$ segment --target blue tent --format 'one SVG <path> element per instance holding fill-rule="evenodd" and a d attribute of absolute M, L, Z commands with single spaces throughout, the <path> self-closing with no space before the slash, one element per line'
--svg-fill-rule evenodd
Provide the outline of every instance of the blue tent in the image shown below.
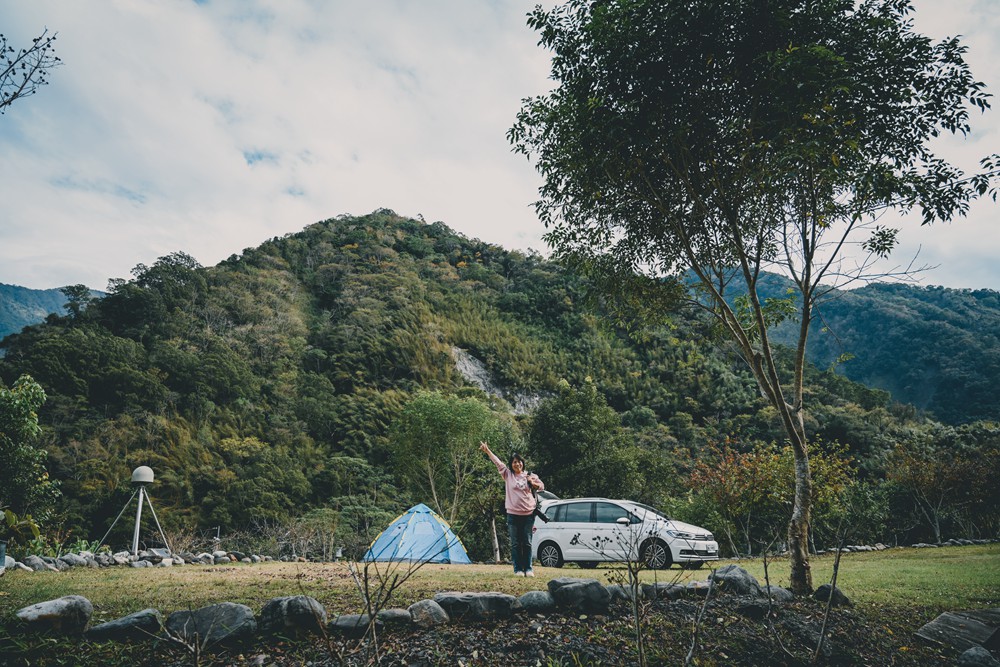
<path fill-rule="evenodd" d="M 364 557 L 363 561 L 394 561 L 466 564 L 471 563 L 466 551 L 459 538 L 455 535 L 446 521 L 426 505 L 418 504 L 394 520 L 373 542 Z"/>

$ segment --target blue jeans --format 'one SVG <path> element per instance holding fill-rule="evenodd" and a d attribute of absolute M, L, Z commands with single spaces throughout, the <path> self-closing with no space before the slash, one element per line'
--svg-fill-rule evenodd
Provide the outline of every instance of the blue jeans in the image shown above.
<path fill-rule="evenodd" d="M 535 518 L 533 514 L 525 516 L 507 513 L 507 521 L 511 546 L 514 573 L 525 572 L 532 569 L 531 547 L 532 532 Z"/>

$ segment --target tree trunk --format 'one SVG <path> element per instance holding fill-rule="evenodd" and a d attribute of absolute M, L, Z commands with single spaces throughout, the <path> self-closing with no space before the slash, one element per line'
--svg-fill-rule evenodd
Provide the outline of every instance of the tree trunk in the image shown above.
<path fill-rule="evenodd" d="M 787 531 L 790 566 L 790 588 L 795 595 L 810 595 L 813 590 L 808 548 L 811 488 L 811 479 L 807 451 L 802 447 L 793 444 L 795 463 L 795 492 L 792 512 Z"/>
<path fill-rule="evenodd" d="M 500 563 L 500 554 L 498 537 L 497 533 L 495 516 L 491 515 L 491 532 L 495 563 Z"/>

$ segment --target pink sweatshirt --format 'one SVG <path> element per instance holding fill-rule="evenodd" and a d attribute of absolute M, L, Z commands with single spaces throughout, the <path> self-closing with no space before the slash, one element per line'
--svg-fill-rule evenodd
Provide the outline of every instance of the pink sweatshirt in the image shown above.
<path fill-rule="evenodd" d="M 535 500 L 533 496 L 531 487 L 528 483 L 529 475 L 523 471 L 519 476 L 512 472 L 500 459 L 490 452 L 488 457 L 494 463 L 505 482 L 505 510 L 510 514 L 524 516 L 531 515 L 535 508 Z M 532 473 L 529 477 L 539 490 L 544 490 L 544 485 L 538 477 Z"/>

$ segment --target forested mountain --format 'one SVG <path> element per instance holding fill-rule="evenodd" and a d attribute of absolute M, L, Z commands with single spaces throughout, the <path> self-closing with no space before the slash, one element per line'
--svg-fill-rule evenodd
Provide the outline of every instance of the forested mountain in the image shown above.
<path fill-rule="evenodd" d="M 811 362 L 824 369 L 836 363 L 838 372 L 857 382 L 890 392 L 894 400 L 911 405 L 946 423 L 953 424 L 1000 419 L 1000 393 L 995 389 L 1000 381 L 1000 293 L 993 290 L 964 290 L 899 284 L 875 283 L 857 289 L 835 292 L 823 300 L 811 329 L 808 356 Z M 770 276 L 766 284 L 768 297 L 783 297 L 790 283 L 778 276 Z M 791 345 L 797 337 L 797 323 L 788 322 L 778 328 L 776 339 Z"/>
<path fill-rule="evenodd" d="M 761 443 L 782 440 L 782 430 L 740 361 L 712 342 L 695 312 L 677 311 L 669 324 L 627 335 L 586 304 L 587 283 L 539 256 L 512 251 L 458 235 L 441 223 L 426 224 L 383 210 L 367 216 L 329 219 L 205 268 L 181 252 L 135 268 L 132 280 L 113 281 L 106 296 L 3 339 L 0 377 L 8 386 L 23 373 L 40 382 L 48 397 L 39 414 L 52 475 L 61 482 L 63 497 L 54 516 L 67 528 L 92 537 L 109 525 L 131 493 L 130 471 L 141 464 L 156 471 L 155 495 L 163 522 L 172 530 L 255 527 L 325 511 L 380 521 L 419 499 L 401 480 L 390 436 L 405 407 L 422 391 L 487 399 L 457 370 L 455 347 L 481 362 L 507 397 L 563 398 L 583 410 L 610 410 L 599 422 L 612 431 L 581 434 L 597 443 L 585 456 L 601 456 L 600 443 L 611 442 L 628 452 L 630 496 L 661 504 L 684 500 L 686 477 L 702 456 L 722 446 L 747 451 Z M 885 457 L 899 442 L 961 444 L 999 440 L 994 424 L 958 431 L 921 418 L 911 408 L 891 403 L 888 393 L 856 384 L 832 372 L 812 370 L 809 379 L 809 436 L 819 442 L 839 442 L 864 476 L 883 475 Z M 510 425 L 508 447 L 516 446 L 532 422 L 495 397 L 485 402 Z M 599 476 L 572 480 L 595 495 L 607 492 Z M 469 535 L 479 521 L 471 508 L 458 519 Z M 544 448 L 551 441 L 535 433 L 526 446 Z"/>
<path fill-rule="evenodd" d="M 20 331 L 23 327 L 40 322 L 51 313 L 64 314 L 67 299 L 60 289 L 39 290 L 0 283 L 0 339 L 12 333 Z"/>

